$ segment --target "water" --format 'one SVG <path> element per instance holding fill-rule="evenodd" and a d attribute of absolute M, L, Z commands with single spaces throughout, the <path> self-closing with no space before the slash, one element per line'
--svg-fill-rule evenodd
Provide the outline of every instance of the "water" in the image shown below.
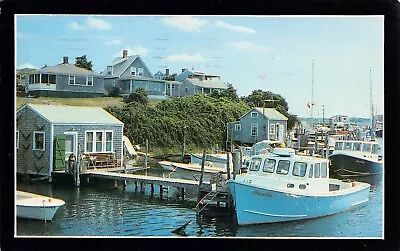
<path fill-rule="evenodd" d="M 16 232 L 18 236 L 115 236 L 134 237 L 145 236 L 170 237 L 177 236 L 171 232 L 190 220 L 189 224 L 185 230 L 186 235 L 194 237 L 311 237 L 382 238 L 383 232 L 382 200 L 383 200 L 382 182 L 378 182 L 372 185 L 370 193 L 370 201 L 363 207 L 359 209 L 316 219 L 289 222 L 238 227 L 233 219 L 225 215 L 203 216 L 197 222 L 195 209 L 196 201 L 196 191 L 186 191 L 184 201 L 176 198 L 177 190 L 169 188 L 168 197 L 165 192 L 163 199 L 159 198 L 158 186 L 155 186 L 155 197 L 150 197 L 150 186 L 146 187 L 145 195 L 136 190 L 133 183 L 128 183 L 124 190 L 121 183 L 118 188 L 114 188 L 114 182 L 106 180 L 92 180 L 91 184 L 74 187 L 70 184 L 57 184 L 22 182 L 17 184 L 18 189 L 59 198 L 67 203 L 57 211 L 52 222 L 47 222 L 17 219 Z M 160 170 L 156 168 L 148 174 L 160 174 Z"/>

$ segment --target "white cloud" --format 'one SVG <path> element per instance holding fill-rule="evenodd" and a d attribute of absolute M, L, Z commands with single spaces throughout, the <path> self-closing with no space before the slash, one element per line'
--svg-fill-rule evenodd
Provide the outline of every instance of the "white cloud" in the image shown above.
<path fill-rule="evenodd" d="M 248 28 L 244 26 L 240 26 L 232 25 L 222 21 L 216 21 L 215 25 L 220 28 L 221 28 L 237 32 L 248 33 L 256 33 L 256 30 L 249 28 Z"/>
<path fill-rule="evenodd" d="M 114 57 L 122 57 L 122 54 L 123 50 L 127 50 L 128 52 L 128 56 L 133 55 L 140 55 L 142 57 L 147 55 L 150 51 L 150 50 L 146 48 L 139 45 L 134 47 L 129 47 L 129 46 L 122 49 L 114 54 Z"/>
<path fill-rule="evenodd" d="M 29 63 L 25 63 L 19 66 L 17 66 L 17 69 L 31 68 L 35 69 L 37 68 L 33 65 Z"/>
<path fill-rule="evenodd" d="M 179 29 L 188 32 L 199 32 L 202 26 L 208 23 L 206 20 L 200 18 L 189 16 L 175 16 L 171 17 L 165 17 L 160 20 L 165 24 Z"/>
<path fill-rule="evenodd" d="M 112 29 L 112 25 L 109 23 L 99 18 L 89 17 L 88 17 L 86 21 L 86 24 L 89 28 L 94 29 L 103 30 Z"/>
<path fill-rule="evenodd" d="M 184 54 L 180 54 L 170 55 L 167 57 L 167 61 L 184 62 L 203 62 L 207 60 L 202 56 L 202 55 L 198 53 L 193 55 L 189 55 L 185 53 Z"/>
<path fill-rule="evenodd" d="M 115 40 L 110 40 L 105 42 L 106 45 L 118 45 L 122 42 L 118 39 L 113 39 Z"/>
<path fill-rule="evenodd" d="M 272 49 L 272 48 L 260 45 L 253 42 L 243 41 L 238 41 L 234 42 L 229 42 L 228 44 L 233 48 L 241 50 L 254 51 L 259 51 L 267 53 L 271 51 Z"/>
<path fill-rule="evenodd" d="M 85 27 L 81 25 L 76 22 L 72 21 L 74 22 L 69 23 L 68 26 L 70 29 L 77 30 L 86 30 L 86 29 Z"/>

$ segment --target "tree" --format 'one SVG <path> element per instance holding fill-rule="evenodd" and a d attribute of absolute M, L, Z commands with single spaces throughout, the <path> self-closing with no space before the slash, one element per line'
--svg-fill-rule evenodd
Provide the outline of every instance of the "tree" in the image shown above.
<path fill-rule="evenodd" d="M 78 57 L 76 59 L 75 66 L 86 69 L 92 71 L 92 61 L 87 61 L 86 55 L 82 55 L 84 56 Z"/>
<path fill-rule="evenodd" d="M 219 92 L 215 93 L 214 92 L 210 95 L 213 97 L 219 98 L 221 97 L 225 97 L 230 100 L 235 102 L 239 101 L 239 97 L 238 97 L 236 89 L 233 88 L 232 84 L 228 83 L 227 84 L 228 88 Z"/>
<path fill-rule="evenodd" d="M 129 95 L 124 98 L 123 101 L 126 103 L 136 102 L 145 105 L 147 105 L 148 101 L 147 92 L 146 90 L 142 88 L 139 88 L 137 89 Z"/>
<path fill-rule="evenodd" d="M 164 76 L 164 80 L 171 81 L 175 81 L 175 78 L 177 74 L 175 73 L 174 73 L 171 75 Z"/>

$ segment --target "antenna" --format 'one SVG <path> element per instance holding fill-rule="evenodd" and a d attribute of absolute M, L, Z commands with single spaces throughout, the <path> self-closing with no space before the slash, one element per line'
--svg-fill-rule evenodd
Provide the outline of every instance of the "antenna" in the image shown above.
<path fill-rule="evenodd" d="M 312 88 L 311 92 L 312 90 L 311 95 L 311 118 L 313 118 L 313 109 L 314 103 L 313 99 L 314 83 L 314 59 L 312 62 Z"/>

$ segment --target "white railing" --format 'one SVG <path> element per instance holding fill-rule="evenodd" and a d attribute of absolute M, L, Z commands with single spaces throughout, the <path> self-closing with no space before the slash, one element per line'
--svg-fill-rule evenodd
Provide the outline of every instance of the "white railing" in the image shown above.
<path fill-rule="evenodd" d="M 56 84 L 45 84 L 39 83 L 37 84 L 28 84 L 28 91 L 41 90 L 56 90 Z"/>

